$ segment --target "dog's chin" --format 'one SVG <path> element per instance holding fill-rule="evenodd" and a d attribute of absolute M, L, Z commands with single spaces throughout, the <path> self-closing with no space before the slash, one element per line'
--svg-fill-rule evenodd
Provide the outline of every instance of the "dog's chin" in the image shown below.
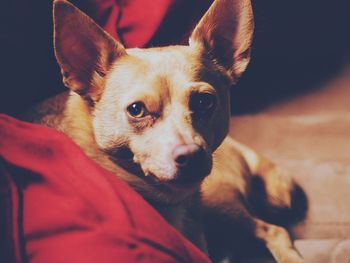
<path fill-rule="evenodd" d="M 198 191 L 202 180 L 199 180 L 187 183 L 179 182 L 173 179 L 164 179 L 167 178 L 171 178 L 175 177 L 174 175 L 158 174 L 152 172 L 148 170 L 144 172 L 138 164 L 137 166 L 130 169 L 129 172 L 133 171 L 132 174 L 136 176 L 142 180 L 143 184 L 136 184 L 130 183 L 144 198 L 155 201 L 158 203 L 171 204 L 175 204 L 181 202 L 190 196 L 197 191 Z"/>
<path fill-rule="evenodd" d="M 148 176 L 144 176 L 143 180 L 146 184 L 143 189 L 139 189 L 142 193 L 145 198 L 151 200 L 158 202 L 156 203 L 171 204 L 176 204 L 181 202 L 199 190 L 200 185 L 202 181 L 198 181 L 190 183 L 185 184 L 183 183 L 179 183 L 173 180 L 160 180 L 157 176 L 153 174 L 149 174 Z"/>

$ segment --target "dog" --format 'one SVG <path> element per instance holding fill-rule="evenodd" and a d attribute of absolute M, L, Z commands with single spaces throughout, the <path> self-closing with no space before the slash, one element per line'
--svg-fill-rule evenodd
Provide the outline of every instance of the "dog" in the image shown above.
<path fill-rule="evenodd" d="M 261 205 L 259 210 L 270 209 L 290 211 L 293 205 L 293 193 L 297 187 L 292 178 L 281 171 L 271 162 L 258 155 L 255 151 L 227 136 L 230 117 L 230 88 L 240 77 L 249 63 L 254 27 L 252 7 L 249 0 L 215 0 L 191 33 L 188 46 L 172 46 L 144 49 L 125 49 L 122 44 L 112 38 L 83 12 L 65 0 L 54 0 L 54 50 L 63 77 L 63 81 L 70 91 L 47 100 L 29 114 L 32 121 L 51 127 L 63 132 L 73 139 L 92 159 L 124 180 L 138 192 L 163 215 L 165 219 L 216 261 L 228 255 L 232 255 L 235 251 L 224 251 L 217 245 L 223 237 L 215 237 L 215 233 L 225 233 L 225 241 L 236 236 L 238 232 L 229 230 L 243 222 L 245 235 L 253 237 L 263 242 L 278 263 L 305 262 L 294 247 L 286 229 L 259 219 L 254 211 L 254 199 Z M 253 184 L 256 180 L 263 184 L 263 195 L 256 197 Z M 227 241 L 228 250 L 231 241 Z"/>

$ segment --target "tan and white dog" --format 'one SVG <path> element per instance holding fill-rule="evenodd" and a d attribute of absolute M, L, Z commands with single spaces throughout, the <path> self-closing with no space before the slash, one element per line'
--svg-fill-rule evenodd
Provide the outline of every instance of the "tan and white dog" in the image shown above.
<path fill-rule="evenodd" d="M 54 4 L 54 40 L 56 57 L 61 69 L 64 83 L 71 91 L 48 100 L 37 108 L 32 120 L 54 128 L 67 134 L 95 161 L 127 182 L 147 200 L 174 226 L 197 245 L 215 259 L 219 258 L 215 241 L 210 240 L 218 225 L 225 230 L 226 238 L 237 237 L 238 233 L 229 231 L 231 225 L 238 221 L 243 222 L 246 235 L 255 237 L 263 242 L 278 262 L 304 262 L 294 248 L 287 231 L 283 228 L 266 222 L 254 216 L 254 205 L 250 202 L 255 193 L 251 183 L 252 178 L 258 178 L 263 183 L 265 196 L 261 196 L 265 208 L 288 209 L 292 207 L 292 193 L 296 186 L 290 177 L 281 173 L 273 164 L 257 155 L 254 151 L 227 136 L 230 116 L 230 87 L 237 81 L 249 63 L 254 23 L 250 0 L 216 0 L 195 28 L 190 38 L 188 46 L 172 46 L 144 49 L 125 49 L 122 44 L 114 40 L 87 16 L 67 1 L 57 0 Z"/>

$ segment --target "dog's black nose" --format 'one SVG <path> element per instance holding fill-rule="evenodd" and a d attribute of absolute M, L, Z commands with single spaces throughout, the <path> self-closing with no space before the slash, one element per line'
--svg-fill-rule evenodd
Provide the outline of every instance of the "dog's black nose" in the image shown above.
<path fill-rule="evenodd" d="M 201 152 L 201 147 L 196 144 L 192 143 L 193 144 L 188 144 L 180 145 L 174 148 L 173 153 L 173 158 L 177 166 L 180 168 L 186 167 L 188 165 L 196 161 L 196 159 L 200 158 Z"/>
<path fill-rule="evenodd" d="M 210 172 L 211 166 L 211 159 L 209 155 L 205 151 L 203 148 L 196 144 L 192 143 L 193 144 L 187 144 L 176 146 L 173 151 L 173 159 L 175 164 L 178 168 L 178 173 L 174 182 L 185 184 L 193 183 L 197 182 L 201 180 Z"/>

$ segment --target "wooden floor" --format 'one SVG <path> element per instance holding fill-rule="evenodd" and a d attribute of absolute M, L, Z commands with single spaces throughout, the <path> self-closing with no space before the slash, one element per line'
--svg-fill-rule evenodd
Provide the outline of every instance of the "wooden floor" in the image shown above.
<path fill-rule="evenodd" d="M 296 246 L 309 263 L 341 263 L 350 262 L 350 66 L 318 89 L 304 95 L 270 107 L 256 114 L 233 117 L 231 121 L 231 135 L 255 149 L 285 169 L 289 170 L 304 190 L 308 198 L 309 206 L 307 218 L 293 229 L 293 233 L 296 237 Z"/>

